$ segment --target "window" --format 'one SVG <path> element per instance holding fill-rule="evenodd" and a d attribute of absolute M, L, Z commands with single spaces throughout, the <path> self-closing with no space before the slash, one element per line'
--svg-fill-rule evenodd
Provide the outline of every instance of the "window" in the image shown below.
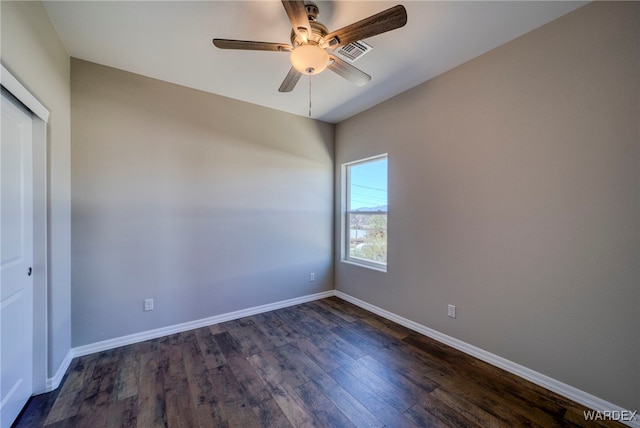
<path fill-rule="evenodd" d="M 387 154 L 346 164 L 343 168 L 344 176 L 344 209 L 343 260 L 376 269 L 386 271 L 387 261 L 387 215 L 388 211 L 387 200 Z"/>

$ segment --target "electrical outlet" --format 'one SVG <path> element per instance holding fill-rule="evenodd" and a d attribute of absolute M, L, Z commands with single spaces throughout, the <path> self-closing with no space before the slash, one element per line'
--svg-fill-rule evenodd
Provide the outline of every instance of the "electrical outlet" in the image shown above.
<path fill-rule="evenodd" d="M 154 302 L 153 298 L 149 298 L 151 299 L 145 299 L 144 302 L 144 311 L 152 311 L 154 308 Z"/>
<path fill-rule="evenodd" d="M 314 282 L 315 280 L 315 272 L 314 274 L 313 272 L 309 274 L 309 282 Z"/>
<path fill-rule="evenodd" d="M 448 316 L 454 318 L 456 318 L 456 306 L 454 305 L 449 304 L 448 307 Z"/>

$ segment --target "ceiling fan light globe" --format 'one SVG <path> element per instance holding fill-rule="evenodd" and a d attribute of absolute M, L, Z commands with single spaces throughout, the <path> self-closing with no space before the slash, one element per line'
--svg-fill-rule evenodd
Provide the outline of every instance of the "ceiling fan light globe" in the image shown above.
<path fill-rule="evenodd" d="M 329 55 L 326 50 L 314 45 L 302 45 L 295 48 L 290 55 L 290 59 L 293 67 L 301 73 L 309 75 L 310 74 L 317 74 L 323 71 L 327 67 L 329 60 Z"/>

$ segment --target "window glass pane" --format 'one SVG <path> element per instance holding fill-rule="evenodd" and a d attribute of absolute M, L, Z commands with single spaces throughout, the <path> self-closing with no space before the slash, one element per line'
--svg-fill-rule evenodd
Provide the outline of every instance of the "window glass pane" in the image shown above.
<path fill-rule="evenodd" d="M 350 166 L 350 178 L 349 201 L 348 211 L 387 211 L 387 157 L 377 160 L 364 162 L 360 164 L 355 164 Z"/>
<path fill-rule="evenodd" d="M 346 218 L 346 233 L 344 245 L 346 259 L 372 267 L 386 269 L 387 257 L 387 156 L 375 158 L 349 164 L 346 168 L 347 178 L 347 186 L 345 190 L 347 195 Z"/>
<path fill-rule="evenodd" d="M 387 264 L 387 244 L 386 240 L 387 220 L 387 214 L 360 214 L 352 212 L 348 214 L 350 236 L 349 247 L 349 257 L 356 258 Z"/>

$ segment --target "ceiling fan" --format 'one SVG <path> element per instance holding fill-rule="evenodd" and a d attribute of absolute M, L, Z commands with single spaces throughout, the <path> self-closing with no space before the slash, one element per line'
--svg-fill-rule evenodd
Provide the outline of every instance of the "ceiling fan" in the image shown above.
<path fill-rule="evenodd" d="M 289 52 L 292 66 L 280 87 L 279 92 L 291 92 L 303 74 L 311 75 L 320 73 L 327 68 L 358 86 L 364 85 L 371 79 L 369 75 L 334 55 L 334 50 L 344 45 L 399 28 L 405 25 L 407 21 L 406 9 L 400 4 L 335 31 L 331 32 L 317 19 L 320 10 L 314 3 L 301 0 L 281 0 L 292 26 L 291 39 L 291 44 L 213 38 L 213 43 L 217 48 L 226 49 Z"/>

